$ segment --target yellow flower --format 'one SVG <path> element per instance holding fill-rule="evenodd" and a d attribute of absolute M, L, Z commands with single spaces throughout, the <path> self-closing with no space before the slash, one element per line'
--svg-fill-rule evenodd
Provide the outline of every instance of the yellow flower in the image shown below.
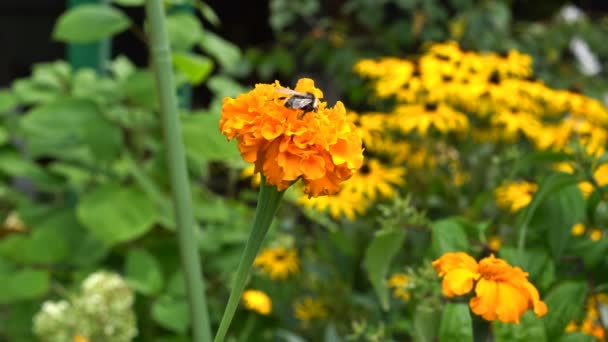
<path fill-rule="evenodd" d="M 434 127 L 439 132 L 444 134 L 452 131 L 459 132 L 466 131 L 469 125 L 467 117 L 463 114 L 442 103 L 429 103 L 425 104 L 405 105 L 398 106 L 395 110 L 396 115 L 395 120 L 396 125 L 404 132 L 408 133 L 412 131 L 417 131 L 421 136 L 426 136 L 430 127 Z"/>
<path fill-rule="evenodd" d="M 409 301 L 411 297 L 410 293 L 407 290 L 407 286 L 409 282 L 409 278 L 406 274 L 400 273 L 395 273 L 388 279 L 387 285 L 389 288 L 393 288 L 393 296 L 400 298 L 405 301 Z"/>
<path fill-rule="evenodd" d="M 603 234 L 602 230 L 595 228 L 591 230 L 589 234 L 589 239 L 593 241 L 598 241 L 602 238 Z"/>
<path fill-rule="evenodd" d="M 574 236 L 580 236 L 584 234 L 586 229 L 584 224 L 580 223 L 577 223 L 573 225 L 571 229 L 571 235 Z"/>
<path fill-rule="evenodd" d="M 370 201 L 367 199 L 353 187 L 345 186 L 343 182 L 341 190 L 338 193 L 326 196 L 311 198 L 307 198 L 307 196 L 303 196 L 298 199 L 298 203 L 306 207 L 315 209 L 320 212 L 328 210 L 331 217 L 335 219 L 339 219 L 343 216 L 349 220 L 354 221 L 358 215 L 363 215 L 366 211 Z"/>
<path fill-rule="evenodd" d="M 307 296 L 295 302 L 293 306 L 294 313 L 295 317 L 301 321 L 306 322 L 316 319 L 322 319 L 328 316 L 327 310 L 324 304 L 319 300 L 313 298 L 309 296 Z"/>
<path fill-rule="evenodd" d="M 272 301 L 264 292 L 256 290 L 245 290 L 242 296 L 242 299 L 245 306 L 248 310 L 254 311 L 258 313 L 263 315 L 267 315 L 271 313 L 272 309 Z"/>
<path fill-rule="evenodd" d="M 433 265 L 439 276 L 443 278 L 442 286 L 444 295 L 450 297 L 462 295 L 471 291 L 474 287 L 476 296 L 472 298 L 469 303 L 473 312 L 487 320 L 499 320 L 503 322 L 519 323 L 519 319 L 528 309 L 532 309 L 537 316 L 541 317 L 547 313 L 547 305 L 540 300 L 538 290 L 527 280 L 528 274 L 518 267 L 513 267 L 503 260 L 491 256 L 483 259 L 478 263 L 466 253 L 458 252 L 456 253 L 447 253 L 437 260 L 433 261 Z"/>
<path fill-rule="evenodd" d="M 495 190 L 495 198 L 497 205 L 514 213 L 530 204 L 534 195 L 538 188 L 537 184 L 523 181 L 517 182 L 510 182 L 501 186 Z"/>
<path fill-rule="evenodd" d="M 266 248 L 257 256 L 254 262 L 254 266 L 260 267 L 263 273 L 267 274 L 274 280 L 282 280 L 287 278 L 291 274 L 296 274 L 299 270 L 299 261 L 297 251 L 294 249 L 288 249 L 281 247 L 275 248 Z"/>
<path fill-rule="evenodd" d="M 346 191 L 352 193 L 358 193 L 371 200 L 375 200 L 379 198 L 391 198 L 395 196 L 396 192 L 394 186 L 404 185 L 406 170 L 400 167 L 388 167 L 381 164 L 378 160 L 372 159 L 368 159 L 366 163 L 344 184 Z"/>
<path fill-rule="evenodd" d="M 575 332 L 578 330 L 578 326 L 576 322 L 574 321 L 570 321 L 566 327 L 565 330 L 566 333 L 570 333 Z"/>
<path fill-rule="evenodd" d="M 304 191 L 311 197 L 336 193 L 340 188 L 340 183 L 349 178 L 363 163 L 361 140 L 354 125 L 347 118 L 343 103 L 338 101 L 334 107 L 328 108 L 326 102 L 320 101 L 317 112 L 303 113 L 303 111 L 286 107 L 284 95 L 276 89 L 282 88 L 278 81 L 273 84 L 257 84 L 253 90 L 236 98 L 224 98 L 219 130 L 229 139 L 237 138 L 238 147 L 244 160 L 255 164 L 255 172 L 262 172 L 268 185 L 275 185 L 280 192 L 299 179 L 303 179 Z M 315 86 L 313 80 L 304 78 L 298 81 L 294 91 L 313 94 L 320 100 L 324 94 Z"/>
<path fill-rule="evenodd" d="M 76 334 L 73 339 L 73 342 L 89 342 L 89 339 L 82 335 L 78 334 Z"/>
<path fill-rule="evenodd" d="M 602 164 L 594 171 L 593 176 L 600 187 L 608 185 L 608 164 Z M 586 198 L 590 196 L 594 189 L 592 183 L 588 181 L 580 182 L 578 185 L 581 191 Z"/>
<path fill-rule="evenodd" d="M 493 251 L 497 251 L 501 248 L 502 242 L 500 237 L 498 236 L 493 236 L 488 239 L 488 245 Z"/>

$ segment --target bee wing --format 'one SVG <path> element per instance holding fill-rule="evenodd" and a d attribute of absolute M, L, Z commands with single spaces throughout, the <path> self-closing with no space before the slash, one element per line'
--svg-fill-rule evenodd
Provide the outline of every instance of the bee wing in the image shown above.
<path fill-rule="evenodd" d="M 301 109 L 307 106 L 312 103 L 313 103 L 314 99 L 315 98 L 313 98 L 291 97 L 289 101 L 290 101 L 290 106 L 295 109 Z"/>
<path fill-rule="evenodd" d="M 281 93 L 292 95 L 297 95 L 301 96 L 305 94 L 286 88 L 279 87 L 281 88 L 276 88 L 275 91 Z"/>

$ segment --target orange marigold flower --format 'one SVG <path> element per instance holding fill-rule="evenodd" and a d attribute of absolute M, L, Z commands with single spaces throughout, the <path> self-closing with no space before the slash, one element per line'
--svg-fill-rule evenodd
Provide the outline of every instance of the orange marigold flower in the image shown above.
<path fill-rule="evenodd" d="M 460 252 L 456 253 L 447 253 L 432 263 L 439 276 L 444 277 L 442 285 L 444 295 L 451 297 L 465 294 L 471 291 L 474 286 L 476 296 L 470 300 L 470 306 L 473 312 L 488 320 L 499 320 L 503 322 L 519 323 L 519 319 L 528 309 L 532 308 L 536 315 L 540 317 L 546 314 L 547 310 L 546 304 L 540 300 L 538 290 L 527 280 L 528 274 L 518 267 L 513 267 L 503 260 L 491 256 L 483 259 L 478 263 L 466 253 Z"/>
<path fill-rule="evenodd" d="M 303 179 L 306 193 L 311 197 L 336 193 L 340 188 L 340 183 L 349 178 L 355 170 L 359 169 L 363 161 L 361 139 L 354 125 L 347 119 L 344 105 L 339 100 L 334 107 L 328 107 L 326 102 L 319 102 L 317 111 L 308 113 L 285 106 L 285 94 L 276 90 L 282 86 L 276 80 L 274 84 L 257 84 L 253 90 L 234 98 L 225 98 L 219 126 L 222 133 L 229 139 L 237 138 L 238 147 L 244 160 L 255 164 L 255 173 L 260 172 L 266 177 L 267 184 L 277 186 L 278 191 L 283 191 L 299 178 Z M 323 98 L 323 93 L 315 87 L 313 80 L 305 78 L 299 80 L 294 91 L 313 94 L 317 99 Z"/>

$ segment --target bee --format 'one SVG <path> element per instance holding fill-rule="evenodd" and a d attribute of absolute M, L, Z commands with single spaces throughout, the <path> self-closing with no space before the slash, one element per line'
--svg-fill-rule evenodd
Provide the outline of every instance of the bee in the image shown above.
<path fill-rule="evenodd" d="M 306 113 L 313 112 L 317 112 L 319 104 L 319 101 L 313 93 L 307 92 L 300 92 L 294 91 L 290 89 L 284 88 L 277 88 L 276 91 L 282 93 L 290 95 L 285 102 L 284 105 L 286 108 L 303 111 L 299 116 L 301 119 Z M 284 99 L 285 97 L 280 98 Z"/>

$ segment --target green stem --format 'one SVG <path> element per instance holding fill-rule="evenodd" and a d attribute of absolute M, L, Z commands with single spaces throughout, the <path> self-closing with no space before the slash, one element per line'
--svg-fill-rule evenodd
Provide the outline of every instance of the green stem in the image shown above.
<path fill-rule="evenodd" d="M 239 337 L 239 341 L 244 342 L 246 342 L 250 340 L 250 336 L 256 324 L 256 320 L 257 314 L 255 313 L 250 313 L 248 316 L 247 320 L 244 327 L 241 332 Z"/>
<path fill-rule="evenodd" d="M 202 271 L 193 227 L 194 223 L 189 182 L 179 120 L 176 93 L 167 31 L 165 25 L 165 14 L 162 0 L 148 0 L 146 4 L 147 15 L 150 26 L 150 44 L 157 84 L 167 155 L 167 162 L 169 170 L 177 227 L 179 247 L 182 264 L 185 274 L 185 279 L 189 302 L 191 319 L 193 327 L 193 341 L 200 342 L 206 342 L 211 341 L 211 332 L 207 309 Z"/>
<path fill-rule="evenodd" d="M 284 192 L 277 191 L 276 187 L 267 185 L 264 177 L 262 177 L 257 206 L 253 226 L 244 250 L 238 267 L 228 302 L 225 308 L 224 313 L 214 340 L 216 342 L 223 342 L 233 317 L 237 308 L 243 291 L 245 287 L 250 270 L 256 256 L 273 219 Z"/>

